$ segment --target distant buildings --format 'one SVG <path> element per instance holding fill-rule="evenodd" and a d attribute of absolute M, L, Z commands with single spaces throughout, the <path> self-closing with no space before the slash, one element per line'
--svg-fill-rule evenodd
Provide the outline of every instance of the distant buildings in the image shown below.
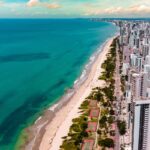
<path fill-rule="evenodd" d="M 133 150 L 150 150 L 150 22 L 134 21 L 116 21 L 118 25 L 119 27 L 120 25 L 120 34 L 119 38 L 120 48 L 122 50 L 123 56 L 122 75 L 126 76 L 126 84 L 125 97 L 126 101 L 128 104 L 128 110 L 127 114 L 128 118 L 128 127 L 131 132 L 130 133 L 132 137 L 131 146 Z"/>

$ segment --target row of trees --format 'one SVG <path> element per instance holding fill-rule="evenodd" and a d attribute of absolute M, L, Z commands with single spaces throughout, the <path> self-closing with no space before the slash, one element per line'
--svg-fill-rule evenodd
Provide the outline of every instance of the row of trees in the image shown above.
<path fill-rule="evenodd" d="M 60 149 L 65 150 L 77 150 L 81 149 L 81 146 L 83 139 L 90 137 L 93 137 L 92 133 L 88 133 L 86 130 L 88 125 L 88 121 L 93 121 L 89 116 L 90 107 L 89 106 L 89 99 L 97 100 L 99 103 L 103 97 L 103 94 L 101 93 L 99 88 L 94 88 L 90 94 L 80 106 L 80 116 L 72 120 L 73 123 L 70 128 L 68 135 L 65 137 L 63 137 L 64 140 L 62 145 L 61 145 Z M 97 120 L 95 120 L 96 118 L 93 120 L 95 121 L 99 121 Z"/>
<path fill-rule="evenodd" d="M 117 124 L 120 135 L 122 135 L 122 136 L 126 134 L 126 122 L 121 120 L 117 120 Z M 125 76 L 121 75 L 121 89 L 124 94 L 125 88 L 125 83 L 128 79 L 128 76 Z M 121 64 L 120 63 L 120 68 L 122 68 L 123 55 L 123 51 L 121 51 L 120 46 L 119 47 L 119 56 Z M 118 42 L 118 46 L 119 45 L 119 41 L 116 42 Z M 123 71 L 120 71 L 120 75 L 121 73 Z"/>
<path fill-rule="evenodd" d="M 101 65 L 104 70 L 99 78 L 100 79 L 105 81 L 106 82 L 106 86 L 102 88 L 98 87 L 94 88 L 91 93 L 87 98 L 87 99 L 91 99 L 96 100 L 100 103 L 101 107 L 101 117 L 99 121 L 99 130 L 96 132 L 99 134 L 99 138 L 98 143 L 101 147 L 105 148 L 106 147 L 111 148 L 109 147 L 114 147 L 114 141 L 109 137 L 115 135 L 115 131 L 110 129 L 110 125 L 115 121 L 114 118 L 114 113 L 115 115 L 113 108 L 112 109 L 114 98 L 114 86 L 115 80 L 113 79 L 114 75 L 115 68 L 116 54 L 116 39 L 114 39 L 113 44 L 112 42 L 111 48 L 108 54 L 107 55 L 107 60 Z M 81 105 L 80 107 L 81 113 L 80 117 L 76 118 L 72 120 L 73 123 L 68 134 L 68 136 L 62 138 L 64 139 L 63 143 L 60 148 L 64 150 L 78 150 L 81 148 L 81 144 L 83 139 L 91 136 L 90 133 L 86 133 L 87 125 L 87 124 L 89 120 L 88 113 L 89 115 L 89 101 L 85 100 Z"/>
<path fill-rule="evenodd" d="M 99 136 L 99 140 L 98 143 L 103 149 L 108 148 L 114 147 L 114 140 L 111 138 L 109 137 L 115 136 L 115 131 L 111 129 L 111 125 L 113 124 L 115 120 L 114 115 L 115 113 L 112 106 L 113 106 L 113 102 L 115 98 L 114 97 L 114 88 L 115 90 L 114 83 L 115 83 L 114 76 L 115 69 L 116 55 L 116 39 L 114 39 L 109 52 L 107 55 L 107 59 L 105 61 L 102 65 L 102 67 L 104 70 L 99 78 L 100 80 L 104 80 L 106 82 L 106 86 L 100 89 L 101 95 L 103 95 L 103 101 L 101 98 L 101 108 L 102 112 L 101 113 L 101 117 L 99 121 L 99 125 L 100 125 L 98 132 Z"/>
<path fill-rule="evenodd" d="M 81 104 L 80 108 L 81 112 L 81 115 L 79 117 L 75 118 L 72 120 L 73 124 L 71 126 L 69 131 L 68 136 L 62 138 L 64 139 L 63 143 L 60 148 L 64 150 L 80 150 L 80 146 L 82 142 L 83 138 L 87 138 L 89 136 L 87 132 L 86 133 L 88 118 L 89 102 L 90 101 L 86 100 Z"/>

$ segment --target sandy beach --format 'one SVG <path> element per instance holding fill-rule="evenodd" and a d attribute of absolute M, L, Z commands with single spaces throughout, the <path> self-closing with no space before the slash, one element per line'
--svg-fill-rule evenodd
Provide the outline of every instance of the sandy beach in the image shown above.
<path fill-rule="evenodd" d="M 57 105 L 55 105 L 45 112 L 44 116 L 38 120 L 37 121 L 34 126 L 30 129 L 34 135 L 34 139 L 32 134 L 30 139 L 32 139 L 25 149 L 30 150 L 30 149 L 35 150 L 35 149 L 44 150 L 58 150 L 60 146 L 62 143 L 62 137 L 66 136 L 67 135 L 69 131 L 69 127 L 70 127 L 72 123 L 72 119 L 78 116 L 79 114 L 79 107 L 84 100 L 90 93 L 92 89 L 93 88 L 99 86 L 103 86 L 104 82 L 99 80 L 98 79 L 102 71 L 101 65 L 104 61 L 106 59 L 106 55 L 112 42 L 113 38 L 110 38 L 104 46 L 102 50 L 97 57 L 92 66 L 89 73 L 87 78 L 84 83 L 80 86 L 67 103 L 60 109 L 55 113 L 54 113 L 55 108 L 57 108 Z"/>

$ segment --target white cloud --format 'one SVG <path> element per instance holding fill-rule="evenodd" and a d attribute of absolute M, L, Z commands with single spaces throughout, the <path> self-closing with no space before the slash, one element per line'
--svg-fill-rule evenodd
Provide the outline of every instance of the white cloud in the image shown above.
<path fill-rule="evenodd" d="M 27 4 L 28 7 L 40 6 L 43 7 L 50 9 L 56 9 L 62 7 L 58 4 L 56 3 L 42 2 L 38 1 L 40 0 L 29 0 L 29 2 Z"/>
<path fill-rule="evenodd" d="M 46 3 L 45 2 L 44 6 L 50 9 L 56 9 L 61 7 L 59 4 L 55 3 L 50 3 L 52 4 Z"/>
<path fill-rule="evenodd" d="M 49 16 L 72 16 L 81 16 L 85 17 L 84 15 L 88 16 L 105 17 L 149 17 L 150 11 L 150 0 L 128 0 L 124 1 L 116 0 L 105 0 L 101 1 L 99 0 L 95 0 L 95 2 L 89 0 L 84 2 L 82 1 L 82 2 L 78 0 L 74 1 L 68 0 L 49 0 L 45 1 L 39 0 L 30 0 L 26 3 L 20 2 L 9 2 L 4 0 L 0 0 L 0 5 L 1 9 L 0 12 L 0 16 L 12 16 L 18 13 L 18 15 L 22 13 L 22 16 L 30 16 L 33 14 L 42 14 L 46 16 L 45 14 L 49 14 Z"/>
<path fill-rule="evenodd" d="M 112 15 L 112 16 L 115 15 L 121 16 L 122 15 L 138 15 L 142 16 L 150 14 L 150 6 L 149 4 L 145 5 L 147 4 L 136 4 L 138 5 L 133 5 L 129 7 L 123 8 L 125 7 L 111 7 L 104 9 L 96 7 L 90 7 L 86 8 L 85 13 L 86 11 L 85 15 L 109 15 L 109 16 Z"/>
<path fill-rule="evenodd" d="M 32 7 L 38 5 L 40 3 L 39 0 L 29 0 L 29 3 L 28 1 L 27 6 Z"/>

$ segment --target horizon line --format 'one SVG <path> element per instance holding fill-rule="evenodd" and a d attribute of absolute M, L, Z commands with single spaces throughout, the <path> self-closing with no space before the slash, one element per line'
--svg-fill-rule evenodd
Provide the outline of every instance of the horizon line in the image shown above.
<path fill-rule="evenodd" d="M 13 17 L 15 18 L 11 17 L 13 18 L 9 17 L 11 18 L 0 18 L 1 19 L 150 19 L 150 17 L 86 17 L 88 18 L 82 17 L 63 17 L 65 18 L 61 17 L 55 17 L 57 18 L 52 17 L 47 18 L 49 17 L 42 17 L 44 18 L 40 17 L 32 17 L 34 18 L 30 17 L 29 18 L 27 17 L 15 17 L 17 18 Z"/>

